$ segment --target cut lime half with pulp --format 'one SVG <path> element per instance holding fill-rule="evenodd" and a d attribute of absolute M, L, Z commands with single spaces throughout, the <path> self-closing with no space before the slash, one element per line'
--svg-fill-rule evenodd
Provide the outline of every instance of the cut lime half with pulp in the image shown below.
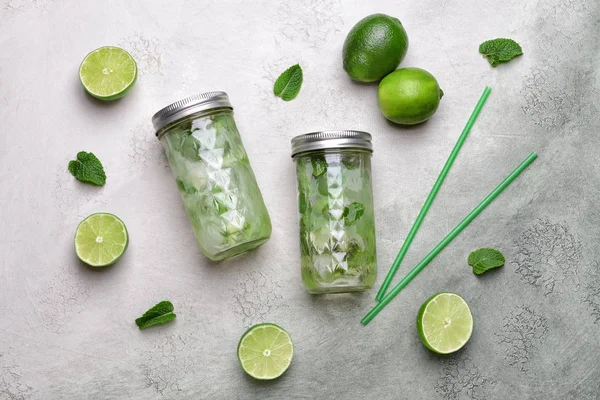
<path fill-rule="evenodd" d="M 82 221 L 77 228 L 75 236 L 75 251 L 80 260 L 93 267 L 102 267 L 110 265 L 116 262 L 124 253 L 128 245 L 128 233 L 123 221 L 114 215 L 107 213 L 97 213 L 89 216 Z"/>
<path fill-rule="evenodd" d="M 134 85 L 137 77 L 137 64 L 130 54 L 124 50 L 118 47 L 106 46 L 97 49 L 91 52 L 86 56 L 81 64 L 79 71 L 79 77 L 84 87 L 89 94 L 101 100 L 112 100 L 117 99 L 125 95 L 130 88 Z"/>
<path fill-rule="evenodd" d="M 435 352 L 441 354 L 447 354 L 455 352 L 464 346 L 470 338 L 473 328 L 473 319 L 469 308 L 466 302 L 461 296 L 451 293 L 438 293 L 429 298 L 420 308 L 417 319 L 417 327 L 422 341 L 426 347 Z"/>
<path fill-rule="evenodd" d="M 264 380 L 268 380 L 277 378 L 283 374 L 288 368 L 291 362 L 293 355 L 293 345 L 290 337 L 288 333 L 277 325 L 267 323 L 252 326 L 243 334 L 238 345 L 238 357 L 244 371 L 255 379 Z"/>

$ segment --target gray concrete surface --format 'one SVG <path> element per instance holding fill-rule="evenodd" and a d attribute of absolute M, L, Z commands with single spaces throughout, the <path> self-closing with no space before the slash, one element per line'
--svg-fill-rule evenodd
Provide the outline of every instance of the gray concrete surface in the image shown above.
<path fill-rule="evenodd" d="M 1 158 L 0 281 L 0 399 L 371 399 L 600 399 L 600 291 L 598 210 L 599 140 L 600 3 L 590 0 L 491 1 L 447 0 L 361 2 L 336 0 L 268 1 L 119 1 L 1 0 L 0 7 L 0 151 Z M 373 161 L 380 283 L 485 84 L 494 90 L 400 270 L 405 273 L 531 150 L 541 157 L 366 328 L 358 321 L 373 304 L 375 289 L 365 295 L 312 297 L 304 291 L 300 278 L 294 170 L 288 141 L 296 134 L 322 129 L 355 128 L 373 133 L 375 150 Z M 153 134 L 149 117 L 161 107 L 190 94 L 212 90 L 227 90 L 236 109 L 236 117 L 274 224 L 273 238 L 260 250 L 217 266 L 201 256 L 161 149 Z M 391 125 L 379 115 L 375 85 L 352 84 L 341 68 L 341 47 L 346 33 L 358 19 L 379 11 L 401 18 L 411 41 L 403 66 L 424 67 L 437 77 L 445 93 L 438 113 L 426 123 L 408 130 Z M 474 336 L 463 350 L 450 357 L 435 356 L 421 345 L 414 325 L 418 307 L 429 295 L 444 290 L 461 293 L 471 305 L 475 320 Z M 291 369 L 278 381 L 261 383 L 246 377 L 236 361 L 236 344 L 246 326 L 263 321 L 277 322 L 291 333 L 296 351 Z M 140 75 L 134 90 L 123 100 L 103 105 L 84 94 L 77 78 L 78 65 L 87 52 L 102 45 L 119 45 L 130 51 L 139 63 Z M 73 253 L 73 236 L 77 223 L 90 213 L 107 210 L 124 218 L 132 239 L 126 255 L 117 265 L 98 272 L 82 266 Z M 80 184 L 67 173 L 67 162 L 81 150 L 93 151 L 104 162 L 109 182 L 101 189 Z M 512 37 L 522 45 L 526 55 L 494 69 L 477 53 L 480 42 L 494 37 Z M 288 66 L 300 62 L 306 77 L 299 98 L 287 104 L 271 95 L 273 80 Z M 179 317 L 174 323 L 141 332 L 134 325 L 135 317 L 161 299 L 172 299 Z M 499 248 L 507 257 L 506 267 L 481 277 L 474 276 L 466 262 L 469 252 L 484 246 Z"/>

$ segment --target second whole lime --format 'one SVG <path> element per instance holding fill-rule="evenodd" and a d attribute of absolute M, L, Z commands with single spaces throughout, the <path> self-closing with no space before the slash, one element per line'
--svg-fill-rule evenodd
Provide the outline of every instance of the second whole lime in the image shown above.
<path fill-rule="evenodd" d="M 429 119 L 436 112 L 443 94 L 435 77 L 427 71 L 417 68 L 401 68 L 386 76 L 380 83 L 378 89 L 378 102 L 380 110 L 387 119 L 395 123 L 403 125 L 413 125 L 421 123 Z"/>
<path fill-rule="evenodd" d="M 343 47 L 343 68 L 353 80 L 361 82 L 374 82 L 378 81 L 388 74 L 396 69 L 406 54 L 408 47 L 408 37 L 402 24 L 397 18 L 382 14 L 373 14 L 362 19 L 351 29 L 346 38 Z"/>

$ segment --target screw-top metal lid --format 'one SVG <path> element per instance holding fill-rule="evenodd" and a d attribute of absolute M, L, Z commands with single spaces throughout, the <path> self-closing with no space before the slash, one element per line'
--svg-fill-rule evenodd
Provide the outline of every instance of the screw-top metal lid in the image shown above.
<path fill-rule="evenodd" d="M 354 148 L 365 149 L 372 152 L 372 148 L 371 135 L 366 132 L 350 130 L 340 130 L 336 131 L 324 131 L 305 134 L 294 137 L 291 142 L 292 146 L 292 158 L 298 154 L 309 151 L 330 149 L 343 148 Z"/>
<path fill-rule="evenodd" d="M 221 91 L 209 92 L 192 96 L 173 103 L 154 114 L 152 118 L 152 122 L 157 133 L 165 126 L 180 119 L 201 111 L 206 111 L 211 109 L 223 107 L 233 109 L 227 94 Z"/>

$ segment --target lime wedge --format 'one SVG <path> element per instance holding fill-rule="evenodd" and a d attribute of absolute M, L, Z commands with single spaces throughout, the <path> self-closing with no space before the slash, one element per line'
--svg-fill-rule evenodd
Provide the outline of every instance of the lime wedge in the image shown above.
<path fill-rule="evenodd" d="M 124 253 L 128 245 L 128 232 L 123 222 L 117 216 L 107 213 L 97 213 L 89 216 L 82 221 L 77 228 L 75 236 L 75 251 L 80 260 L 93 267 L 102 267 L 110 265 L 117 261 Z"/>
<path fill-rule="evenodd" d="M 447 354 L 455 352 L 464 346 L 470 338 L 473 328 L 473 320 L 472 315 L 468 306 L 464 299 L 459 295 L 451 293 L 437 293 L 428 299 L 420 308 L 417 319 L 417 328 L 422 341 L 426 347 L 435 352 L 441 354 Z"/>
<path fill-rule="evenodd" d="M 283 374 L 288 368 L 291 362 L 293 355 L 293 345 L 290 337 L 288 333 L 277 325 L 267 323 L 256 325 L 248 329 L 242 336 L 238 345 L 238 357 L 244 371 L 255 379 L 264 380 L 268 380 L 277 378 Z"/>
<path fill-rule="evenodd" d="M 125 95 L 130 88 L 134 85 L 137 77 L 137 66 L 135 61 L 127 51 L 117 47 L 106 46 L 97 49 L 89 53 L 84 59 L 80 67 L 79 72 L 80 79 L 84 87 L 89 94 L 101 100 L 112 100 L 117 99 Z"/>

